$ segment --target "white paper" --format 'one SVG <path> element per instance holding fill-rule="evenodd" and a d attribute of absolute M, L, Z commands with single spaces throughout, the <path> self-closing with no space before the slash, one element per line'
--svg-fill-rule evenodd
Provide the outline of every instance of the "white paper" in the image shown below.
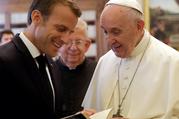
<path fill-rule="evenodd" d="M 110 113 L 112 109 L 112 108 L 108 109 L 107 109 L 100 112 L 93 114 L 95 115 L 90 116 L 90 119 L 108 119 L 110 115 Z M 110 116 L 110 118 L 111 118 L 111 117 Z"/>

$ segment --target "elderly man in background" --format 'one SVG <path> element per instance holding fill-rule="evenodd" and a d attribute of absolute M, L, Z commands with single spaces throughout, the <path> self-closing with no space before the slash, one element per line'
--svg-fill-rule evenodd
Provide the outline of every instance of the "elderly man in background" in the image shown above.
<path fill-rule="evenodd" d="M 177 51 L 156 39 L 146 30 L 144 28 L 143 12 L 141 7 L 139 3 L 135 0 L 110 0 L 106 5 L 101 15 L 100 20 L 101 27 L 104 31 L 106 39 L 112 50 L 111 50 L 101 57 L 98 63 L 91 82 L 88 89 L 87 93 L 83 102 L 83 106 L 86 108 L 93 108 L 99 111 L 109 108 L 113 108 L 113 118 L 118 119 L 122 119 L 126 118 L 131 119 L 179 119 L 179 92 L 178 94 L 179 86 L 179 54 Z"/>
<path fill-rule="evenodd" d="M 67 38 L 70 42 L 62 46 L 59 51 L 59 59 L 55 61 L 58 67 L 58 73 L 60 76 L 62 92 L 61 97 L 62 102 L 61 103 L 62 105 L 59 114 L 60 112 L 61 117 L 67 116 L 75 113 L 84 109 L 81 105 L 85 95 L 90 82 L 96 65 L 96 61 L 94 61 L 86 57 L 85 54 L 88 50 L 91 44 L 91 40 L 88 38 L 87 31 L 87 23 L 83 20 L 79 18 L 76 26 L 73 33 L 68 36 Z"/>

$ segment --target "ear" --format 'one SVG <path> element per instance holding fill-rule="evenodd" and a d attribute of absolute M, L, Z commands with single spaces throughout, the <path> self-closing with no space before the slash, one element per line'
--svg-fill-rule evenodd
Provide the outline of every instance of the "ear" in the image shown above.
<path fill-rule="evenodd" d="M 42 20 L 42 16 L 40 11 L 38 10 L 33 10 L 31 14 L 32 23 L 37 24 L 39 24 Z"/>
<path fill-rule="evenodd" d="M 87 52 L 91 44 L 91 40 L 88 38 L 87 37 L 85 44 L 85 52 Z"/>
<path fill-rule="evenodd" d="M 139 31 L 143 30 L 144 26 L 144 21 L 142 20 L 138 20 L 137 22 L 137 26 L 138 30 L 141 30 Z"/>

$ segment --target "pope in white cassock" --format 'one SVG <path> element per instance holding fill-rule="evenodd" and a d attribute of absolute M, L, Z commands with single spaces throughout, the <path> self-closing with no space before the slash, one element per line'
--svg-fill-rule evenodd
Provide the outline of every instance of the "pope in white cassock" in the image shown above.
<path fill-rule="evenodd" d="M 179 52 L 170 47 L 151 36 L 149 32 L 144 29 L 143 11 L 139 3 L 135 0 L 110 0 L 106 5 L 101 15 L 100 19 L 100 23 L 101 27 L 104 31 L 106 40 L 111 48 L 112 49 L 100 58 L 89 87 L 82 105 L 86 108 L 92 108 L 101 111 L 112 107 L 113 114 L 114 114 L 113 118 L 118 119 L 122 119 L 126 118 L 131 119 L 179 119 Z"/>

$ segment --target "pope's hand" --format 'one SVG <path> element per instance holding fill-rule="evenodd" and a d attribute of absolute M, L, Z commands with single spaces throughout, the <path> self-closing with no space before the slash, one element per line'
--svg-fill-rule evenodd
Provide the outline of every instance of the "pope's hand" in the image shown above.
<path fill-rule="evenodd" d="M 88 117 L 96 113 L 96 110 L 92 109 L 85 109 L 80 112 L 82 113 L 88 116 Z"/>

